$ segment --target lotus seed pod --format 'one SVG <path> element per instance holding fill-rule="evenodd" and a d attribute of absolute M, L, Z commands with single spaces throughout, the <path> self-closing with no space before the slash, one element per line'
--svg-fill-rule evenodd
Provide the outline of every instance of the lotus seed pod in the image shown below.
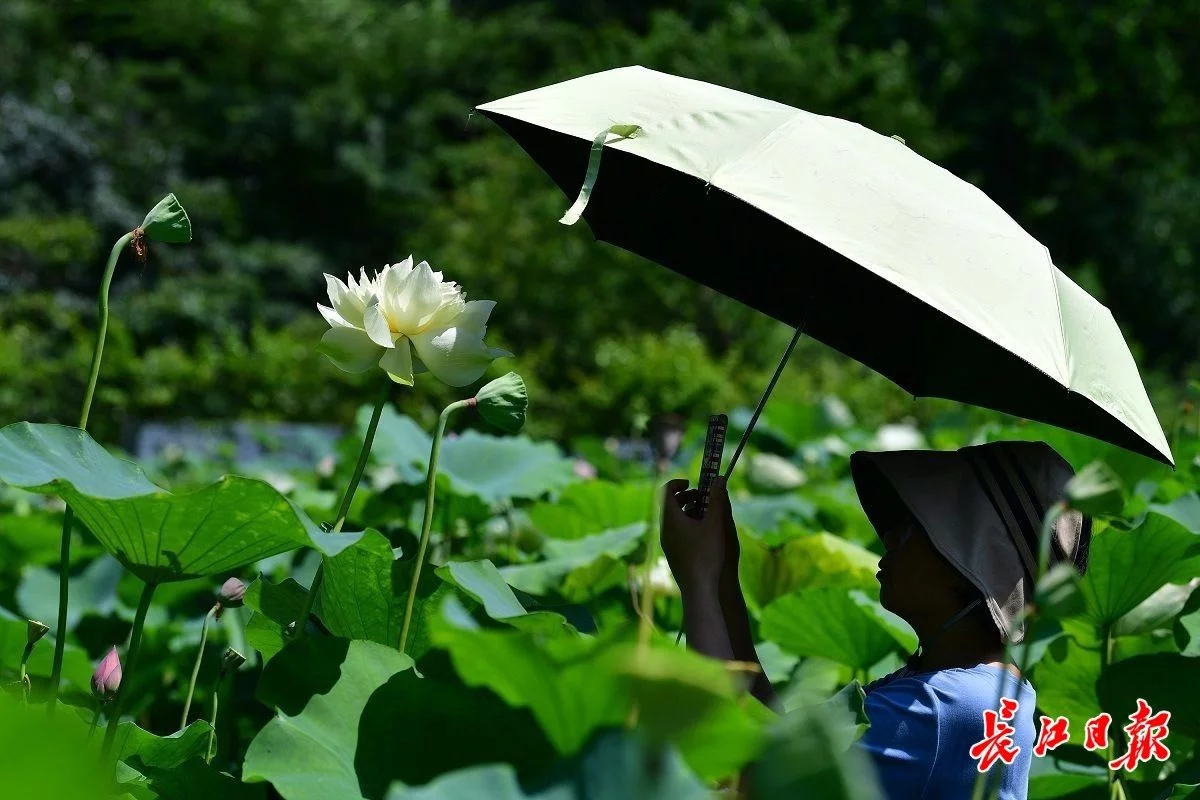
<path fill-rule="evenodd" d="M 49 630 L 48 626 L 41 622 L 36 620 L 29 620 L 27 628 L 27 645 L 32 646 L 47 634 Z"/>

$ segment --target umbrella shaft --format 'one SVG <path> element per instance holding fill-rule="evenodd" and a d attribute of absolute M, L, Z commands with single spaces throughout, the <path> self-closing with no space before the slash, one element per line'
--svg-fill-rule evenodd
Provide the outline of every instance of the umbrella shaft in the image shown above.
<path fill-rule="evenodd" d="M 797 327 L 789 344 L 782 357 L 747 426 L 731 459 L 725 475 L 726 479 L 730 477 L 741 453 L 750 436 L 753 429 L 795 347 L 803 334 L 803 327 Z"/>

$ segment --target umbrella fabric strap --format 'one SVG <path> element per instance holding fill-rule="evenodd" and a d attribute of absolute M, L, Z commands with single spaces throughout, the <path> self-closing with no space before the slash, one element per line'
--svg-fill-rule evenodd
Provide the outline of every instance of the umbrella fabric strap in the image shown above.
<path fill-rule="evenodd" d="M 609 135 L 614 134 L 618 136 L 618 140 L 632 138 L 644 130 L 639 126 L 632 124 L 615 124 L 600 132 L 595 138 L 592 145 L 584 183 L 575 201 L 559 221 L 565 225 L 573 225 L 580 219 L 588 203 L 597 178 L 602 152 Z"/>

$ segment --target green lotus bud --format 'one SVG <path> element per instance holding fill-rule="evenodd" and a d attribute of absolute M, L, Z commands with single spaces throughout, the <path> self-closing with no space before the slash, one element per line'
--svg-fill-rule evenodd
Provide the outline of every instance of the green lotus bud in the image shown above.
<path fill-rule="evenodd" d="M 27 633 L 27 645 L 31 647 L 48 633 L 49 629 L 44 623 L 36 620 L 28 620 Z"/>
<path fill-rule="evenodd" d="M 1066 487 L 1066 499 L 1070 507 L 1090 516 L 1110 516 L 1121 514 L 1125 501 L 1121 480 L 1103 462 L 1093 462 L 1084 468 L 1069 481 Z"/>
<path fill-rule="evenodd" d="M 191 241 L 192 235 L 190 221 L 186 212 L 180 204 L 174 194 L 170 193 L 159 202 L 146 216 L 140 227 L 145 237 L 151 240 L 167 243 L 186 243 Z"/>
<path fill-rule="evenodd" d="M 516 372 L 511 372 L 490 382 L 480 389 L 474 400 L 480 414 L 483 418 L 497 427 L 509 433 L 516 433 L 523 427 L 528 406 L 528 399 L 526 387 L 522 378 Z"/>

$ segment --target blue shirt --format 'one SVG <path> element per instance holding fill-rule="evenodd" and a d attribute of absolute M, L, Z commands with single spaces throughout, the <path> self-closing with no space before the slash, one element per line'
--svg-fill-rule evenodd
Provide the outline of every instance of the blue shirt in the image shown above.
<path fill-rule="evenodd" d="M 984 709 L 995 710 L 999 676 L 1005 674 L 1004 697 L 1013 698 L 1017 679 L 1011 672 L 985 663 L 969 668 L 952 668 L 915 674 L 905 668 L 866 686 L 865 709 L 871 725 L 857 743 L 870 757 L 876 767 L 883 788 L 889 800 L 957 800 L 970 797 L 980 763 L 969 754 L 970 748 L 985 737 Z M 1017 712 L 1007 723 L 1015 728 L 1011 741 L 1020 750 L 1009 767 L 999 760 L 989 769 L 989 789 L 1000 776 L 1000 800 L 1026 800 L 1030 767 L 1036 736 L 1034 717 L 1036 695 L 1030 682 L 1022 679 Z"/>

